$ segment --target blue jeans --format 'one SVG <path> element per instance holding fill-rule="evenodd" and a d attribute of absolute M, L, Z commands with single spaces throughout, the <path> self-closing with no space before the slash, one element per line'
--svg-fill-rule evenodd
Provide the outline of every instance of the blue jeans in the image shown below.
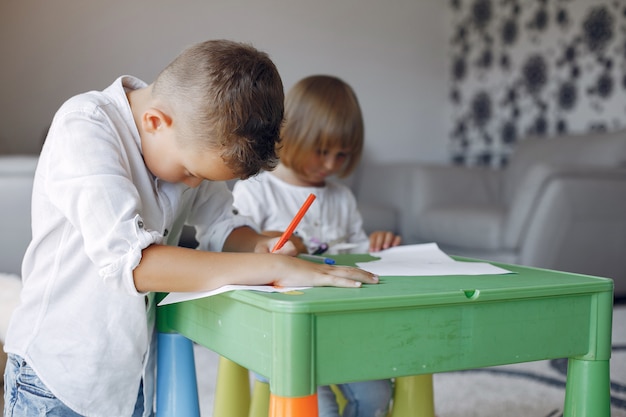
<path fill-rule="evenodd" d="M 58 417 L 82 417 L 72 410 L 55 397 L 43 383 L 24 359 L 17 355 L 9 353 L 4 376 L 4 398 L 5 402 L 4 409 L 4 417 L 41 417 L 45 416 Z M 139 395 L 132 417 L 141 417 L 143 413 L 143 386 L 140 384 Z"/>
<path fill-rule="evenodd" d="M 392 395 L 392 388 L 390 380 L 375 380 L 360 382 L 356 382 L 336 385 L 342 393 L 347 401 L 341 417 L 385 417 L 389 411 L 389 407 Z M 335 394 L 329 386 L 320 386 L 318 389 L 318 399 L 319 417 L 335 417 L 339 416 L 339 410 Z"/>

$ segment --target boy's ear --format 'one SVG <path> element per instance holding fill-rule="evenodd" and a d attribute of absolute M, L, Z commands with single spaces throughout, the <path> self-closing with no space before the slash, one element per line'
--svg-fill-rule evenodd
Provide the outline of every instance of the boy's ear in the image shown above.
<path fill-rule="evenodd" d="M 154 133 L 160 129 L 170 127 L 172 124 L 172 118 L 168 114 L 157 108 L 151 107 L 143 113 L 141 121 L 143 130 L 150 133 Z"/>

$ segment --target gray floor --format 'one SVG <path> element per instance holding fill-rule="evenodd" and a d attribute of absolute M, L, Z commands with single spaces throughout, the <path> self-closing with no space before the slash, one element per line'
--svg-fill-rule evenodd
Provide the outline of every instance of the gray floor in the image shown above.
<path fill-rule="evenodd" d="M 218 355 L 212 351 L 197 345 L 194 348 L 195 359 L 201 415 L 204 417 L 212 416 L 213 412 L 213 403 L 218 363 Z"/>

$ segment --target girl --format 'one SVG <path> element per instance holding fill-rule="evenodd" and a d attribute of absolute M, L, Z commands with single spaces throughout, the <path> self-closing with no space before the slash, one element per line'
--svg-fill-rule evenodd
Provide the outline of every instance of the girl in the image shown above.
<path fill-rule="evenodd" d="M 354 170 L 360 159 L 363 147 L 364 129 L 361 110 L 356 95 L 350 86 L 336 77 L 317 75 L 302 79 L 287 93 L 285 104 L 285 123 L 281 131 L 282 145 L 279 151 L 280 163 L 273 172 L 263 172 L 250 180 L 236 182 L 233 190 L 235 206 L 241 214 L 252 217 L 266 234 L 273 236 L 281 234 L 308 195 L 312 192 L 317 197 L 298 226 L 292 240 L 300 252 L 317 254 L 350 252 L 363 253 L 376 251 L 400 244 L 401 237 L 387 231 L 375 231 L 368 237 L 364 232 L 362 219 L 357 207 L 355 197 L 347 186 L 328 179 L 332 176 L 346 177 Z M 337 385 L 348 402 L 343 412 L 344 417 L 365 417 L 386 416 L 392 392 L 389 379 Z M 329 386 L 318 388 L 319 415 L 323 417 L 339 417 L 338 406 L 334 395 Z"/>

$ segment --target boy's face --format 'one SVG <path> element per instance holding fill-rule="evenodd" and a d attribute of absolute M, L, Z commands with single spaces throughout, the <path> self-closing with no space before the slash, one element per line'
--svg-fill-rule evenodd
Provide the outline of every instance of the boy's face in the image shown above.
<path fill-rule="evenodd" d="M 233 179 L 237 177 L 224 161 L 217 150 L 196 149 L 193 145 L 181 146 L 172 135 L 163 134 L 153 137 L 147 142 L 142 141 L 144 160 L 149 170 L 158 178 L 171 183 L 183 183 L 190 187 L 197 187 L 203 180 L 222 181 Z"/>

